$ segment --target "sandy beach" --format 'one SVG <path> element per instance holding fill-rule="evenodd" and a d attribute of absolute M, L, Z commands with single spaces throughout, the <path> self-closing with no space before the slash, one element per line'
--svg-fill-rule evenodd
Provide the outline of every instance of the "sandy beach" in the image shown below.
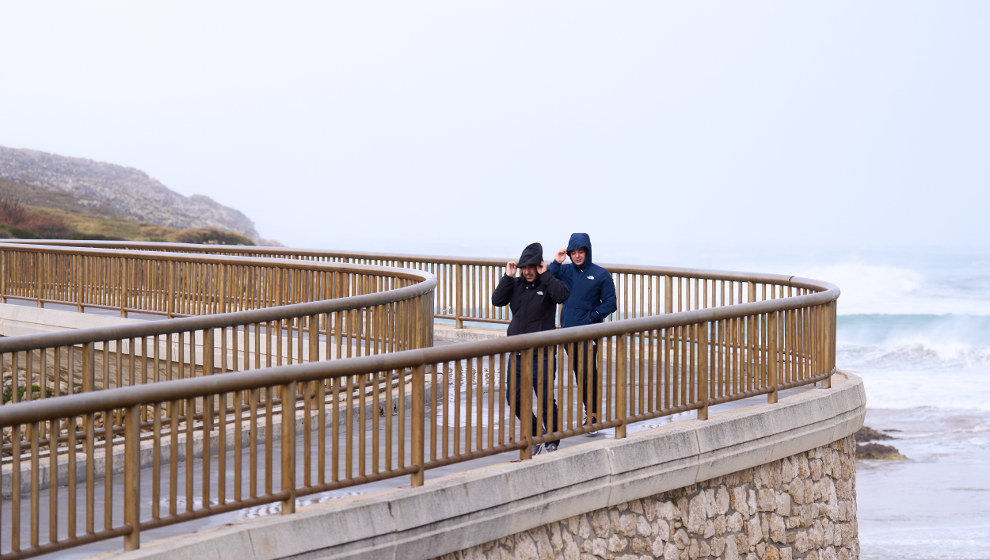
<path fill-rule="evenodd" d="M 930 407 L 907 410 L 867 410 L 866 425 L 885 432 L 897 439 L 882 442 L 895 447 L 908 458 L 904 460 L 857 460 L 857 492 L 861 554 L 863 560 L 896 559 L 990 559 L 990 414 L 978 410 L 952 414 Z"/>

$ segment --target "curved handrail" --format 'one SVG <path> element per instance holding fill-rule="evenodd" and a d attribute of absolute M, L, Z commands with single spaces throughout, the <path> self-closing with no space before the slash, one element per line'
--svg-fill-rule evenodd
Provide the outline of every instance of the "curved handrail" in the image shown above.
<path fill-rule="evenodd" d="M 437 278 L 434 306 L 434 318 L 453 320 L 458 327 L 470 322 L 507 324 L 509 320 L 507 308 L 493 307 L 489 297 L 503 272 L 506 259 L 478 258 L 424 255 L 399 255 L 370 252 L 313 250 L 276 247 L 198 245 L 175 243 L 112 241 L 36 240 L 37 244 L 159 251 L 176 251 L 353 263 L 418 269 L 433 273 Z M 606 320 L 614 320 L 676 312 L 787 297 L 828 290 L 835 287 L 825 283 L 783 275 L 640 265 L 621 265 L 602 263 L 612 274 L 616 285 L 618 310 Z M 797 292 L 784 295 L 786 288 Z"/>
<path fill-rule="evenodd" d="M 835 368 L 835 305 L 839 289 L 828 283 L 795 277 L 654 267 L 611 266 L 620 300 L 617 321 L 476 342 L 375 353 L 349 349 L 377 345 L 375 336 L 336 346 L 342 359 L 327 361 L 309 345 L 309 363 L 270 362 L 242 368 L 238 375 L 208 375 L 0 406 L 0 425 L 10 437 L 11 487 L 36 490 L 53 479 L 26 468 L 21 452 L 29 448 L 31 461 L 46 453 L 70 472 L 107 462 L 103 474 L 87 470 L 86 480 L 111 486 L 121 480 L 115 472 L 123 462 L 126 504 L 149 503 L 136 498 L 143 480 L 152 487 L 151 506 L 129 505 L 122 518 L 99 529 L 88 528 L 84 537 L 60 536 L 50 543 L 0 550 L 7 558 L 65 549 L 80 542 L 124 536 L 126 549 L 137 548 L 142 530 L 279 500 L 283 513 L 291 513 L 299 497 L 380 479 L 410 475 L 413 485 L 423 484 L 424 470 L 514 449 L 527 460 L 534 444 L 612 427 L 620 438 L 630 423 L 689 410 L 706 419 L 711 405 L 762 394 L 772 403 L 783 388 L 822 382 L 826 387 Z M 436 292 L 394 315 L 417 313 L 420 326 L 446 316 L 461 321 L 502 322 L 507 318 L 479 305 L 504 263 L 494 259 L 435 258 L 248 248 L 236 251 L 261 251 L 258 258 L 291 257 L 298 261 L 345 259 L 418 265 L 437 276 Z M 533 411 L 539 425 L 545 412 L 536 405 L 550 389 L 534 371 L 542 358 L 560 365 L 552 396 L 561 405 L 553 433 L 535 433 L 513 413 L 513 407 Z M 600 417 L 590 426 L 583 421 L 583 409 L 591 399 L 571 377 L 572 366 L 581 369 L 587 344 L 598 347 Z M 202 351 L 196 367 L 205 372 L 223 370 L 234 345 L 278 330 L 267 326 L 249 333 L 232 329 L 225 348 Z M 368 325 L 335 311 L 340 320 L 298 321 L 309 325 L 273 339 L 288 345 L 330 340 L 333 329 L 312 331 L 312 325 Z M 100 345 L 63 333 L 64 340 L 82 345 L 90 373 L 115 359 L 98 360 Z M 216 316 L 173 319 L 199 325 L 203 346 L 210 342 Z M 150 447 L 150 457 L 168 457 L 168 462 L 142 463 L 140 446 Z M 457 313 L 434 313 L 432 308 L 445 302 L 461 305 Z M 129 351 L 117 355 L 143 362 L 132 342 Z M 24 517 L 15 491 L 11 498 L 16 518 Z M 146 243 L 142 248 L 165 252 L 173 246 Z M 128 331 L 115 344 L 141 337 L 137 331 Z M 141 346 L 142 350 L 172 345 L 156 340 Z M 91 502 L 85 507 L 87 520 L 99 517 Z M 72 481 L 70 490 L 59 497 L 78 494 Z M 274 308 L 239 313 L 273 313 Z M 76 426 L 59 433 L 55 426 Z"/>
<path fill-rule="evenodd" d="M 432 345 L 430 307 L 436 283 L 434 276 L 420 271 L 361 265 L 236 256 L 58 247 L 5 243 L 0 246 L 0 301 L 19 299 L 45 304 L 65 304 L 80 310 L 93 307 L 171 317 L 161 320 L 0 338 L 0 359 L 8 386 L 5 402 L 112 388 L 154 380 L 173 380 L 202 375 L 204 367 L 219 372 L 400 350 Z M 126 288 L 99 286 L 100 278 L 115 279 L 132 287 L 136 297 L 128 298 Z M 128 301 L 153 304 L 145 307 L 127 306 Z M 235 274 L 251 278 L 249 283 L 235 281 Z M 211 274 L 231 280 L 216 283 Z M 300 343 L 293 345 L 286 343 L 292 337 Z"/>
<path fill-rule="evenodd" d="M 0 298 L 21 299 L 45 303 L 60 303 L 86 307 L 118 308 L 125 317 L 128 311 L 174 316 L 217 313 L 235 310 L 230 306 L 249 309 L 384 291 L 429 280 L 422 272 L 391 267 L 341 264 L 330 266 L 294 259 L 276 259 L 267 255 L 232 256 L 217 252 L 154 252 L 143 250 L 89 248 L 66 244 L 54 245 L 6 242 L 0 244 Z M 398 285 L 364 285 L 359 282 L 344 282 L 339 286 L 314 284 L 311 278 L 291 278 L 296 271 L 310 277 L 316 274 L 340 273 L 398 280 Z M 161 298 L 144 298 L 138 301 L 147 305 L 131 308 L 126 307 L 128 290 L 140 291 L 142 296 L 156 295 L 169 297 L 163 309 Z M 246 276 L 251 284 L 237 286 L 233 277 L 227 281 L 228 270 Z M 255 291 L 237 298 L 230 290 Z M 184 265 L 188 270 L 166 268 L 166 265 Z M 292 289 L 293 282 L 307 290 Z M 107 288 L 108 281 L 118 283 Z M 183 273 L 186 278 L 176 278 Z"/>
<path fill-rule="evenodd" d="M 283 366 L 243 372 L 235 376 L 210 376 L 179 380 L 162 385 L 139 385 L 115 391 L 114 405 L 124 408 L 156 401 L 166 402 L 198 397 L 211 392 L 247 391 L 272 386 L 342 377 L 359 372 L 394 370 L 408 370 L 425 365 L 459 361 L 490 353 L 510 353 L 534 348 L 563 345 L 593 338 L 598 339 L 631 334 L 647 330 L 664 329 L 695 324 L 700 321 L 706 322 L 745 317 L 755 313 L 772 311 L 773 306 L 769 301 L 750 304 L 741 304 L 738 308 L 702 310 L 609 323 L 604 323 L 507 337 L 352 358 L 347 360 L 308 363 L 298 366 Z M 33 402 L 0 407 L 0 425 L 37 422 L 49 418 L 52 414 L 81 415 L 102 410 L 107 402 L 99 393 L 70 395 L 64 399 Z M 830 299 L 826 293 L 803 297 L 805 302 L 827 303 Z"/>

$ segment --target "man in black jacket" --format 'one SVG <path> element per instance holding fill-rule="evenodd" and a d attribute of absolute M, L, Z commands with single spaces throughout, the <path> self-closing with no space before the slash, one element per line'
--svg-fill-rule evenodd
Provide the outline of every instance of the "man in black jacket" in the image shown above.
<path fill-rule="evenodd" d="M 569 291 L 567 286 L 547 272 L 547 266 L 543 259 L 542 244 L 534 243 L 525 248 L 517 262 L 509 261 L 506 266 L 506 274 L 502 276 L 492 295 L 492 304 L 496 306 L 509 305 L 512 316 L 507 332 L 509 336 L 554 329 L 556 305 L 568 299 Z M 552 370 L 549 366 L 549 356 L 556 354 L 553 347 L 533 349 L 533 390 L 539 402 L 540 398 L 538 379 L 542 374 L 543 386 L 541 403 L 544 433 L 558 430 L 558 412 L 553 389 L 554 372 L 556 368 L 555 355 Z M 506 399 L 518 418 L 522 421 L 520 406 L 522 393 L 520 389 L 522 352 L 517 352 L 506 374 Z M 538 426 L 536 417 L 530 412 L 533 434 L 537 434 Z M 555 451 L 559 444 L 558 440 L 546 444 L 547 451 Z M 538 444 L 533 451 L 534 455 L 543 450 Z M 521 277 L 515 276 L 518 267 Z M 542 365 L 537 357 L 542 354 Z"/>

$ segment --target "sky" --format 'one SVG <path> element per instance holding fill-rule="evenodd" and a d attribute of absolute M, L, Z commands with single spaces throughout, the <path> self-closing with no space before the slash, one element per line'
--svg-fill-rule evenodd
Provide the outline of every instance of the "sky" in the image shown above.
<path fill-rule="evenodd" d="M 292 247 L 489 257 L 517 255 L 531 241 L 542 241 L 548 260 L 575 230 L 591 234 L 597 261 L 725 268 L 718 255 L 766 256 L 781 252 L 990 245 L 986 215 L 990 199 L 990 3 L 980 1 L 764 2 L 335 2 L 94 2 L 0 1 L 0 145 L 92 159 L 140 169 L 181 195 L 201 194 L 246 213 L 262 236 Z"/>

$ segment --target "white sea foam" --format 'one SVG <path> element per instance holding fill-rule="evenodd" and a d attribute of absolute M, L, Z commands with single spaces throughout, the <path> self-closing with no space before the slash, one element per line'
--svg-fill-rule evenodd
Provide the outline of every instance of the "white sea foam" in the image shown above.
<path fill-rule="evenodd" d="M 909 339 L 892 341 L 879 345 L 863 345 L 852 343 L 843 343 L 840 338 L 839 356 L 861 368 L 873 368 L 883 370 L 936 371 L 953 371 L 961 373 L 968 370 L 990 370 L 990 347 L 977 347 L 963 342 L 950 340 L 941 342 Z"/>
<path fill-rule="evenodd" d="M 839 317 L 837 359 L 839 367 L 862 375 L 867 388 L 869 407 L 902 409 L 928 407 L 950 410 L 973 410 L 990 411 L 990 317 L 975 315 L 856 315 Z"/>
<path fill-rule="evenodd" d="M 838 305 L 839 314 L 963 314 L 990 315 L 990 299 L 987 292 L 979 290 L 979 284 L 987 282 L 986 278 L 967 271 L 935 268 L 921 269 L 899 266 L 876 265 L 854 261 L 837 264 L 815 267 L 800 271 L 800 276 L 828 281 L 838 286 L 842 293 Z"/>
<path fill-rule="evenodd" d="M 908 410 L 930 406 L 942 413 L 966 411 L 990 412 L 990 393 L 986 390 L 972 390 L 956 383 L 946 383 L 939 378 L 924 378 L 908 375 L 861 371 L 856 373 L 862 375 L 868 399 L 867 408 Z"/>
<path fill-rule="evenodd" d="M 949 411 L 969 410 L 990 411 L 990 349 L 938 350 L 922 345 L 906 347 L 868 347 L 852 345 L 839 345 L 837 360 L 840 368 L 863 376 L 868 398 L 868 408 L 908 409 L 927 407 Z"/>

